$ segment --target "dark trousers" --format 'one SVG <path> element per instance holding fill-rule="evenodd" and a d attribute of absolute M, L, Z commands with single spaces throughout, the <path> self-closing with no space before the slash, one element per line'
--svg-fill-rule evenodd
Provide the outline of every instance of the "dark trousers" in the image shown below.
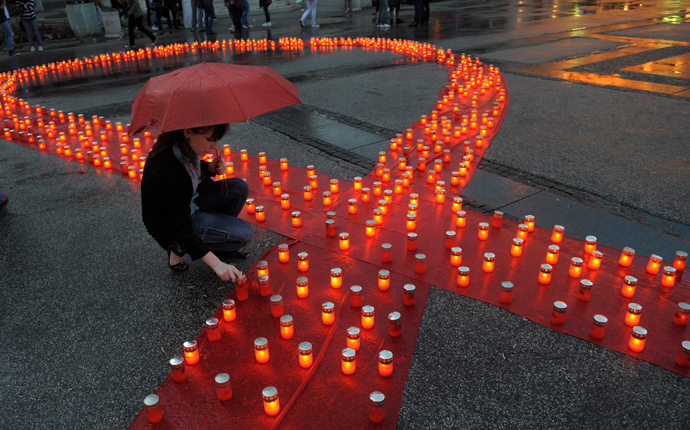
<path fill-rule="evenodd" d="M 128 23 L 129 35 L 130 47 L 135 45 L 135 34 L 134 32 L 135 28 L 138 29 L 143 33 L 150 38 L 153 43 L 157 38 L 147 29 L 143 26 L 144 20 L 144 16 L 135 17 L 132 15 L 128 15 Z"/>
<path fill-rule="evenodd" d="M 241 8 L 236 7 L 233 5 L 229 5 L 228 7 L 228 11 L 232 21 L 234 27 L 236 31 L 240 31 L 241 29 L 241 15 L 242 13 Z"/>
<path fill-rule="evenodd" d="M 268 10 L 269 5 L 265 5 L 264 4 L 263 9 L 265 13 L 266 22 L 270 22 L 271 21 L 270 16 L 270 14 Z"/>
<path fill-rule="evenodd" d="M 429 21 L 430 13 L 430 0 L 423 0 L 424 11 L 423 16 L 423 21 L 427 22 Z"/>
<path fill-rule="evenodd" d="M 413 0 L 413 2 L 415 13 L 414 18 L 414 22 L 418 24 L 422 23 L 424 19 L 424 0 Z"/>

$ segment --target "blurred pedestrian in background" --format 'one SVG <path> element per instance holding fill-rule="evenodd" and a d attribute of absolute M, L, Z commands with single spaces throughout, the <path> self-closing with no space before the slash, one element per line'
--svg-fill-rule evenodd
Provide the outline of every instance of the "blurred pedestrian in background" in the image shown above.
<path fill-rule="evenodd" d="M 5 35 L 5 41 L 9 56 L 12 56 L 19 53 L 14 50 L 13 40 L 14 36 L 11 26 L 10 16 L 6 6 L 6 0 L 2 0 L 0 4 L 0 26 L 3 30 Z"/>
<path fill-rule="evenodd" d="M 316 14 L 317 0 L 305 0 L 306 10 L 300 19 L 300 25 L 302 28 L 306 26 L 304 23 L 308 16 L 311 15 L 311 28 L 317 28 L 320 26 L 316 24 Z"/>
<path fill-rule="evenodd" d="M 242 27 L 241 18 L 242 13 L 240 0 L 225 0 L 225 5 L 228 10 L 230 16 L 232 21 L 233 25 L 229 30 L 235 32 L 241 31 L 241 25 Z"/>
<path fill-rule="evenodd" d="M 42 41 L 38 27 L 38 23 L 36 15 L 34 11 L 34 0 L 18 0 L 18 7 L 21 11 L 21 20 L 23 27 L 27 33 L 28 41 L 30 45 L 30 49 L 32 52 L 37 50 L 43 51 Z M 35 35 L 36 40 L 34 43 L 34 39 L 31 34 Z"/>
<path fill-rule="evenodd" d="M 155 45 L 157 41 L 157 37 L 150 31 L 144 27 L 144 18 L 145 14 L 139 4 L 138 0 L 127 0 L 128 12 L 129 45 L 124 46 L 128 49 L 135 49 L 135 28 L 139 30 L 151 39 L 153 45 Z"/>
<path fill-rule="evenodd" d="M 260 0 L 259 2 L 259 6 L 264 10 L 266 21 L 262 26 L 267 27 L 271 27 L 271 21 L 270 14 L 268 10 L 268 7 L 272 4 L 272 0 Z"/>

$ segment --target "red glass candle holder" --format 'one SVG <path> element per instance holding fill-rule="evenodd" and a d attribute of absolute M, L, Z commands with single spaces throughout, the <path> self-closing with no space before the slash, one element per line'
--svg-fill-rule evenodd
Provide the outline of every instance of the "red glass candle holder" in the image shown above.
<path fill-rule="evenodd" d="M 362 307 L 362 287 L 358 285 L 354 285 L 350 287 L 350 305 L 353 307 Z"/>
<path fill-rule="evenodd" d="M 283 300 L 281 295 L 272 295 L 270 298 L 271 315 L 275 318 L 280 318 L 284 313 L 284 309 Z"/>
<path fill-rule="evenodd" d="M 177 383 L 186 381 L 186 376 L 185 363 L 183 357 L 177 356 L 170 359 L 169 363 L 171 367 L 171 373 L 173 381 Z"/>
<path fill-rule="evenodd" d="M 411 284 L 406 284 L 403 288 L 403 304 L 406 306 L 414 306 L 415 302 L 415 297 L 416 289 L 415 285 Z"/>
<path fill-rule="evenodd" d="M 560 325 L 564 324 L 567 307 L 567 303 L 560 301 L 556 301 L 553 306 L 551 322 L 556 325 Z"/>
<path fill-rule="evenodd" d="M 676 361 L 679 366 L 687 368 L 690 367 L 690 341 L 682 341 L 681 348 L 677 356 Z"/>
<path fill-rule="evenodd" d="M 426 255 L 420 253 L 415 255 L 415 273 L 421 274 L 425 273 L 426 269 L 425 263 L 426 259 Z"/>
<path fill-rule="evenodd" d="M 385 415 L 385 396 L 382 392 L 374 391 L 369 396 L 369 415 L 370 421 L 377 424 L 383 422 Z"/>
<path fill-rule="evenodd" d="M 642 306 L 636 303 L 628 303 L 626 315 L 624 321 L 627 326 L 632 327 L 638 326 L 641 318 Z"/>
<path fill-rule="evenodd" d="M 308 297 L 309 291 L 308 280 L 309 279 L 303 276 L 302 277 L 298 277 L 296 280 L 296 289 L 298 298 L 304 298 Z"/>
<path fill-rule="evenodd" d="M 599 270 L 604 255 L 601 251 L 596 250 L 594 251 L 593 251 L 588 260 L 587 267 L 592 270 Z"/>
<path fill-rule="evenodd" d="M 687 326 L 690 316 L 690 304 L 681 301 L 678 305 L 673 321 L 675 325 L 680 326 Z"/>
<path fill-rule="evenodd" d="M 400 337 L 402 333 L 402 325 L 401 314 L 398 312 L 392 312 L 388 315 L 389 327 L 389 332 L 390 336 L 395 337 Z"/>
<path fill-rule="evenodd" d="M 221 338 L 221 331 L 219 328 L 219 322 L 217 318 L 210 318 L 205 321 L 208 340 L 212 342 L 219 341 Z"/>
<path fill-rule="evenodd" d="M 622 267 L 626 267 L 626 268 L 631 266 L 633 258 L 635 254 L 635 250 L 629 247 L 625 247 L 623 250 L 619 259 L 619 265 Z"/>
<path fill-rule="evenodd" d="M 294 335 L 294 322 L 292 316 L 288 315 L 284 315 L 280 317 L 280 325 L 281 337 L 284 339 L 291 339 Z"/>
<path fill-rule="evenodd" d="M 501 283 L 501 287 L 499 297 L 499 302 L 505 304 L 511 304 L 512 302 L 513 290 L 514 286 L 512 282 L 505 281 Z"/>
<path fill-rule="evenodd" d="M 155 394 L 149 394 L 144 400 L 145 407 L 145 411 L 148 421 L 153 424 L 158 423 L 163 420 L 163 411 L 161 407 L 159 397 Z"/>
<path fill-rule="evenodd" d="M 469 286 L 470 269 L 468 267 L 462 266 L 458 268 L 458 269 L 456 277 L 456 282 L 458 286 L 458 287 L 462 287 L 464 288 Z"/>
<path fill-rule="evenodd" d="M 555 225 L 552 234 L 551 239 L 552 243 L 558 244 L 562 242 L 564 231 L 564 227 L 559 225 Z"/>
<path fill-rule="evenodd" d="M 646 342 L 647 332 L 645 328 L 638 326 L 633 327 L 631 335 L 629 340 L 628 347 L 633 351 L 638 353 L 643 351 Z"/>
<path fill-rule="evenodd" d="M 346 342 L 346 346 L 356 351 L 358 351 L 360 347 L 360 337 L 361 339 L 360 329 L 356 327 L 350 327 L 347 329 Z"/>
<path fill-rule="evenodd" d="M 607 322 L 607 318 L 603 315 L 598 314 L 594 315 L 592 325 L 590 331 L 590 337 L 600 340 L 604 338 L 605 331 Z"/>

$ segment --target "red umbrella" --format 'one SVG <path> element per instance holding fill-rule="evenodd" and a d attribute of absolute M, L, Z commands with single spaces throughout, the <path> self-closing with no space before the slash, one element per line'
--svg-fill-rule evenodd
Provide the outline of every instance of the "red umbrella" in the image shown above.
<path fill-rule="evenodd" d="M 272 69 L 265 67 L 203 62 L 199 64 L 181 69 L 149 79 L 132 103 L 131 135 L 146 131 L 158 133 L 180 129 L 246 121 L 261 114 L 301 102 L 298 95 L 297 87 Z"/>

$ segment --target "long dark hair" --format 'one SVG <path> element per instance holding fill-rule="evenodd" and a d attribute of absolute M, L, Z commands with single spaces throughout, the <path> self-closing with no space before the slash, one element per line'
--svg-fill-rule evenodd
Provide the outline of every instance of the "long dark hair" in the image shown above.
<path fill-rule="evenodd" d="M 192 160 L 193 158 L 193 152 L 184 135 L 184 129 L 161 133 L 156 142 L 152 148 L 148 156 L 149 160 L 173 145 L 177 143 L 179 144 L 183 154 L 187 159 Z M 213 130 L 211 140 L 219 141 L 221 139 L 230 131 L 229 124 L 218 124 L 216 125 L 191 128 L 191 131 L 195 134 L 205 134 L 211 130 Z"/>

